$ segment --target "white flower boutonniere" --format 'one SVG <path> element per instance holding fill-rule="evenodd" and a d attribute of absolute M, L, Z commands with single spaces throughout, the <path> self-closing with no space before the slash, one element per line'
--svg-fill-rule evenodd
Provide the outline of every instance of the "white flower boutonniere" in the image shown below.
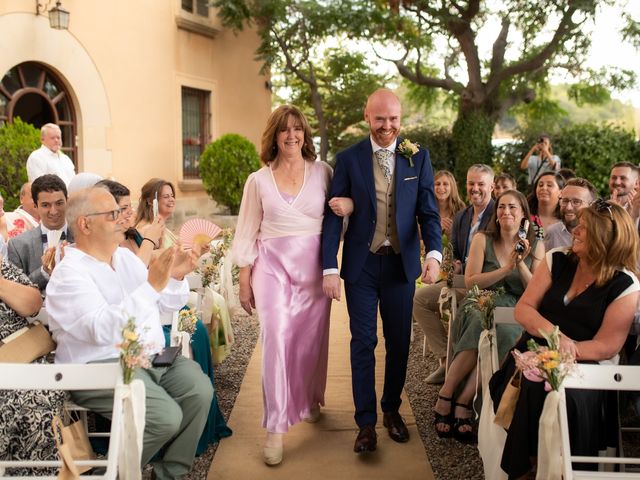
<path fill-rule="evenodd" d="M 409 161 L 410 168 L 414 166 L 412 159 L 413 155 L 419 152 L 419 144 L 411 142 L 411 141 L 405 138 L 397 147 L 397 153 L 398 153 L 406 157 Z"/>

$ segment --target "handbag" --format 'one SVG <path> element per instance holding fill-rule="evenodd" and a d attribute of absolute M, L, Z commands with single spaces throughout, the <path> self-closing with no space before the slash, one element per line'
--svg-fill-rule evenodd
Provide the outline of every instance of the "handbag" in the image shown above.
<path fill-rule="evenodd" d="M 522 374 L 520 369 L 516 369 L 505 389 L 496 412 L 494 422 L 505 429 L 509 428 L 512 421 L 516 406 L 519 397 L 521 386 L 521 378 Z"/>
<path fill-rule="evenodd" d="M 56 345 L 47 329 L 43 325 L 38 322 L 34 323 L 4 338 L 0 343 L 0 363 L 30 363 L 37 359 L 55 350 Z"/>
<path fill-rule="evenodd" d="M 73 460 L 94 460 L 96 456 L 92 448 L 88 438 L 84 423 L 81 419 L 75 417 L 65 408 L 64 415 L 67 425 L 65 426 L 63 420 L 57 415 L 53 417 L 52 426 L 60 457 L 63 463 L 58 478 L 64 480 L 76 478 L 81 474 L 91 469 L 91 466 L 76 466 Z"/>

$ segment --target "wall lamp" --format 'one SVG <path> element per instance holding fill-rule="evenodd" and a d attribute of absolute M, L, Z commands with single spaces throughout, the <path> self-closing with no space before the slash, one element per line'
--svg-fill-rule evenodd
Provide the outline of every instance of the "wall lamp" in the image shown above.
<path fill-rule="evenodd" d="M 50 27 L 54 29 L 63 30 L 67 30 L 69 25 L 70 12 L 63 8 L 60 0 L 56 0 L 56 5 L 52 8 L 48 10 L 48 6 L 52 0 L 50 0 L 46 3 L 42 4 L 37 0 L 36 1 L 36 15 L 48 12 Z"/>

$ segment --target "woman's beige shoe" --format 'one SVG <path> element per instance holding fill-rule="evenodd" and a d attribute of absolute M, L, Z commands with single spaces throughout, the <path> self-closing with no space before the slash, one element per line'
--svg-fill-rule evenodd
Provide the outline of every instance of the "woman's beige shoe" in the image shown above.
<path fill-rule="evenodd" d="M 304 418 L 303 420 L 308 423 L 315 423 L 319 421 L 321 413 L 320 411 L 320 407 L 321 406 L 317 405 L 316 406 L 310 409 L 309 416 Z"/>
<path fill-rule="evenodd" d="M 263 459 L 265 463 L 270 466 L 274 466 L 280 464 L 283 458 L 283 447 L 282 434 L 268 432 L 263 451 Z"/>

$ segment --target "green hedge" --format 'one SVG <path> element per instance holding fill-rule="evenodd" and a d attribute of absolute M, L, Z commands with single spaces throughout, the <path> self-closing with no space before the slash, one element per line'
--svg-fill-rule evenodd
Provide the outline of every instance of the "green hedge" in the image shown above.
<path fill-rule="evenodd" d="M 207 146 L 201 156 L 199 166 L 201 178 L 207 192 L 215 201 L 228 207 L 233 215 L 237 214 L 240 206 L 244 184 L 249 174 L 257 170 L 260 166 L 259 156 L 253 143 L 241 135 L 235 134 L 226 134 Z"/>
<path fill-rule="evenodd" d="M 0 192 L 5 200 L 4 209 L 8 211 L 15 209 L 19 204 L 19 192 L 21 187 L 27 180 L 26 163 L 30 153 L 40 147 L 40 131 L 31 125 L 16 117 L 12 123 L 6 123 L 0 126 Z"/>

